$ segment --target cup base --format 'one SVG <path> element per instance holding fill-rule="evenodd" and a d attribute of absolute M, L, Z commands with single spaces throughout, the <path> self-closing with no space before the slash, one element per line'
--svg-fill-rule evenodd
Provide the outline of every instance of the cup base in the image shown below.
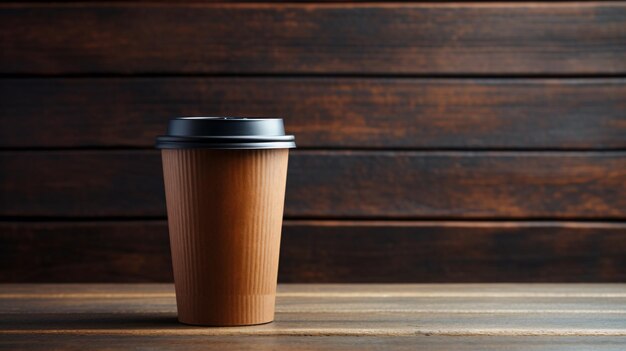
<path fill-rule="evenodd" d="M 184 321 L 179 318 L 178 319 L 179 323 L 186 325 L 192 326 L 209 327 L 242 327 L 251 326 L 262 325 L 272 323 L 275 321 L 273 319 L 268 321 L 259 322 L 242 324 L 225 324 L 221 323 L 219 324 L 208 322 L 210 323 L 192 322 Z"/>
<path fill-rule="evenodd" d="M 259 294 L 257 295 L 214 295 L 210 297 L 204 296 L 187 296 L 187 298 L 178 297 L 178 321 L 184 324 L 202 326 L 240 326 L 264 324 L 274 321 L 275 305 L 275 294 Z"/>

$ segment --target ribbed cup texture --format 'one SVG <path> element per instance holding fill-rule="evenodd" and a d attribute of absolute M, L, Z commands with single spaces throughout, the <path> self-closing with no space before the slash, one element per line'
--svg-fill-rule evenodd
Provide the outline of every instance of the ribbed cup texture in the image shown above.
<path fill-rule="evenodd" d="M 189 324 L 221 326 L 247 325 L 265 323 L 273 321 L 288 158 L 288 149 L 248 150 L 169 149 L 163 149 L 162 153 L 169 228 L 179 321 Z"/>

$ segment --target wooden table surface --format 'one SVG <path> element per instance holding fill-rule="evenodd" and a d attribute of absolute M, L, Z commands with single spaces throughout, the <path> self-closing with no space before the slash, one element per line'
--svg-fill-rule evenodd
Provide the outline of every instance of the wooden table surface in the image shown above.
<path fill-rule="evenodd" d="M 239 349 L 262 350 L 286 349 L 295 350 L 341 350 L 416 349 L 418 345 L 433 350 L 587 350 L 591 349 L 626 350 L 626 284 L 414 284 L 390 285 L 279 285 L 276 320 L 270 324 L 248 327 L 210 328 L 181 325 L 177 322 L 173 286 L 169 284 L 38 284 L 16 285 L 0 285 L 0 349 L 149 349 L 222 350 Z"/>

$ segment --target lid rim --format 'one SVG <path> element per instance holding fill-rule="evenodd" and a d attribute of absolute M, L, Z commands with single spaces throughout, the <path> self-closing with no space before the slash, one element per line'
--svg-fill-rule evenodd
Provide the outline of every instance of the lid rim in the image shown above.
<path fill-rule="evenodd" d="M 155 146 L 158 149 L 283 149 L 296 148 L 295 142 L 270 142 L 248 143 L 210 143 L 178 142 L 157 142 Z"/>
<path fill-rule="evenodd" d="M 157 136 L 157 141 L 179 141 L 183 142 L 190 141 L 205 142 L 210 143 L 214 141 L 239 142 L 249 141 L 253 142 L 257 141 L 261 142 L 282 141 L 292 141 L 296 138 L 292 135 L 277 135 L 273 136 L 251 135 L 240 135 L 230 136 L 226 135 L 204 136 L 189 136 L 167 135 Z"/>
<path fill-rule="evenodd" d="M 272 117 L 267 118 L 255 117 L 190 117 L 178 117 L 170 120 L 167 134 L 158 136 L 155 145 L 156 149 L 190 148 L 221 149 L 256 149 L 279 148 L 295 148 L 295 137 L 291 135 L 285 135 L 283 119 Z"/>

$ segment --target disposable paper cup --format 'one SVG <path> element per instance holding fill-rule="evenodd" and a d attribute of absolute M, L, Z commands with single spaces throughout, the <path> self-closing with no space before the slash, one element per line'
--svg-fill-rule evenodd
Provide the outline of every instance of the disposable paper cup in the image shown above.
<path fill-rule="evenodd" d="M 157 148 L 162 149 L 162 156 L 170 238 L 179 321 L 187 324 L 217 326 L 232 326 L 268 323 L 273 320 L 289 149 L 295 147 L 293 136 L 285 136 L 282 119 L 257 119 L 192 117 L 171 120 L 168 135 L 157 138 Z"/>

